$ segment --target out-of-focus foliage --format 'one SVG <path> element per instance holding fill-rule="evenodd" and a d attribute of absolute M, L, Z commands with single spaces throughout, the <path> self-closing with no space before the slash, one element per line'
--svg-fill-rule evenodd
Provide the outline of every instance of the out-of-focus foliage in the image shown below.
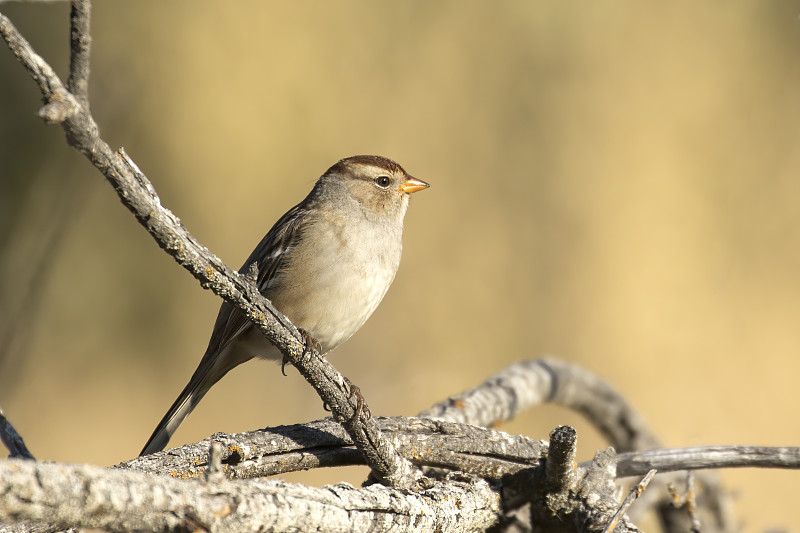
<path fill-rule="evenodd" d="M 374 413 L 410 415 L 521 358 L 552 354 L 583 364 L 616 383 L 670 446 L 731 443 L 791 446 L 800 440 L 796 414 L 800 343 L 800 12 L 793 2 L 394 2 L 160 2 L 95 2 L 92 106 L 104 136 L 114 147 L 123 146 L 152 180 L 163 200 L 214 253 L 236 268 L 275 219 L 304 195 L 319 174 L 340 157 L 371 152 L 394 158 L 434 187 L 414 197 L 407 220 L 404 263 L 385 301 L 362 331 L 331 355 L 339 369 L 360 385 Z M 9 53 L 0 51 L 0 402 L 39 459 L 111 463 L 134 456 L 193 370 L 205 347 L 219 302 L 157 248 L 88 163 L 66 147 L 60 129 L 44 126 L 34 115 L 40 103 L 35 86 Z M 234 372 L 213 390 L 177 434 L 175 444 L 207 436 L 323 417 L 320 401 L 293 371 L 284 379 L 275 366 L 256 362 Z M 790 521 L 796 473 L 740 471 L 723 475 L 738 490 L 741 515 L 752 530 Z M 3 4 L 2 9 L 63 75 L 67 60 L 67 4 Z M 551 408 L 525 416 L 507 429 L 542 438 L 559 423 L 577 424 L 584 457 L 606 444 L 575 415 Z M 334 470 L 323 478 L 336 481 L 347 474 Z"/>

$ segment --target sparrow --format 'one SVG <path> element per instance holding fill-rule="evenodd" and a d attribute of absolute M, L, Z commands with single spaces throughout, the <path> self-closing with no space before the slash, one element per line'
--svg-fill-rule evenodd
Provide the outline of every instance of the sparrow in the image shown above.
<path fill-rule="evenodd" d="M 306 198 L 283 215 L 272 227 L 246 260 L 239 272 L 246 275 L 256 265 L 258 290 L 299 329 L 313 337 L 323 356 L 350 338 L 374 312 L 394 279 L 401 258 L 403 222 L 411 194 L 429 187 L 428 183 L 411 176 L 394 161 L 378 156 L 354 156 L 338 161 L 320 177 Z M 161 420 L 139 456 L 163 450 L 178 427 L 213 385 L 233 368 L 253 358 L 282 360 L 282 354 L 239 310 L 227 302 L 223 302 L 218 313 L 206 351 L 189 382 Z"/>

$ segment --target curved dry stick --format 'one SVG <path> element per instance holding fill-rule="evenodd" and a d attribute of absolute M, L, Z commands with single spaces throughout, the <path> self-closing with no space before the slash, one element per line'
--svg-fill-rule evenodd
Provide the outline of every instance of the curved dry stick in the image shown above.
<path fill-rule="evenodd" d="M 560 405 L 580 412 L 605 435 L 618 452 L 659 448 L 660 443 L 641 417 L 632 409 L 622 396 L 600 378 L 583 368 L 557 359 L 536 359 L 516 363 L 489 378 L 480 385 L 449 398 L 420 413 L 418 417 L 426 417 L 489 427 L 510 419 L 523 410 L 548 403 Z"/>
<path fill-rule="evenodd" d="M 660 448 L 660 443 L 641 417 L 632 409 L 622 396 L 599 377 L 580 367 L 555 359 L 538 359 L 517 363 L 491 377 L 479 386 L 452 397 L 419 414 L 419 416 L 492 427 L 499 422 L 510 420 L 520 410 L 548 403 L 560 405 L 580 412 L 605 435 L 617 451 L 632 452 Z M 729 497 L 710 473 L 698 477 L 704 487 L 710 511 L 709 521 L 719 525 L 719 531 L 732 531 L 732 521 L 729 515 Z M 670 476 L 658 476 L 651 485 L 651 490 L 642 497 L 645 501 L 633 508 L 632 515 L 642 513 L 656 503 L 657 486 L 665 486 Z M 629 475 L 644 475 L 651 467 L 628 468 L 627 459 L 623 453 L 619 469 Z M 658 512 L 669 513 L 669 509 L 661 505 Z"/>

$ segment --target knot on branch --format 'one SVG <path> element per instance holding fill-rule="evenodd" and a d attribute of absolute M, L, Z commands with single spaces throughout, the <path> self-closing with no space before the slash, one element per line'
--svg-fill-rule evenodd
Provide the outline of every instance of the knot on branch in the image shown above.
<path fill-rule="evenodd" d="M 588 467 L 578 467 L 575 462 L 577 437 L 575 429 L 569 426 L 559 426 L 550 435 L 549 451 L 542 468 L 532 468 L 518 473 L 514 481 L 506 485 L 523 494 L 530 500 L 530 520 L 536 531 L 577 533 L 585 531 L 602 531 L 615 517 L 615 513 L 619 507 L 620 490 L 616 485 L 616 453 L 612 447 L 598 452 Z M 640 531 L 623 516 L 614 531 L 631 533 Z"/>
<path fill-rule="evenodd" d="M 62 87 L 53 90 L 48 99 L 46 104 L 38 111 L 37 115 L 49 124 L 59 124 L 74 116 L 81 110 L 81 106 L 72 94 Z"/>

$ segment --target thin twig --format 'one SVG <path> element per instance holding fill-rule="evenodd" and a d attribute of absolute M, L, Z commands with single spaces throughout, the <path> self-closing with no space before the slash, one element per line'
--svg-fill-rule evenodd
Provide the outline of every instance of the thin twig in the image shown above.
<path fill-rule="evenodd" d="M 72 0 L 71 5 L 70 24 L 71 28 L 70 37 L 70 74 L 67 84 L 67 88 L 85 108 L 89 108 L 89 94 L 88 90 L 90 66 L 91 37 L 89 31 L 90 26 L 91 4 L 90 0 Z"/>
<path fill-rule="evenodd" d="M 708 446 L 652 450 L 619 454 L 618 459 L 618 477 L 638 476 L 651 469 L 656 469 L 663 473 L 673 471 L 746 467 L 800 469 L 800 447 L 741 446 Z"/>
<path fill-rule="evenodd" d="M 673 483 L 668 483 L 668 490 L 673 499 L 672 504 L 679 509 L 685 507 L 690 521 L 690 529 L 691 533 L 701 533 L 701 527 L 696 500 L 696 489 L 695 476 L 693 472 L 688 471 L 686 477 L 686 492 L 683 496 L 678 492 Z"/>
<path fill-rule="evenodd" d="M 657 471 L 652 468 L 644 477 L 641 481 L 634 486 L 604 529 L 602 533 L 611 533 L 615 528 L 621 519 L 634 502 L 639 498 L 655 475 Z"/>
<path fill-rule="evenodd" d="M 687 473 L 687 508 L 691 523 L 691 533 L 701 533 L 701 526 L 697 510 L 695 482 L 695 474 L 691 471 Z"/>

